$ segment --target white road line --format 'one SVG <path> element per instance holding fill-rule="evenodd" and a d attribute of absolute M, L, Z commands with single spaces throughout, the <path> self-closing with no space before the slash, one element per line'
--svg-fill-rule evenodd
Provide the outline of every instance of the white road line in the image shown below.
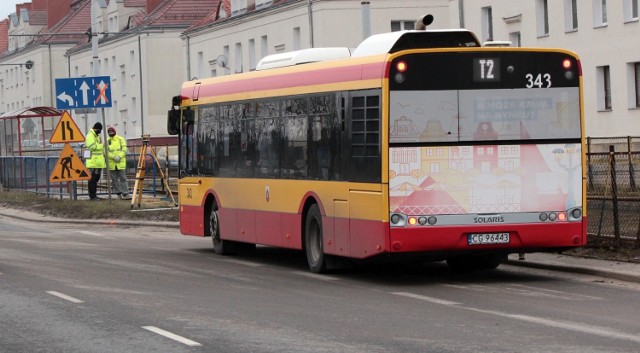
<path fill-rule="evenodd" d="M 452 305 L 459 305 L 462 303 L 453 302 L 436 298 L 424 296 L 412 293 L 406 292 L 391 292 L 391 294 L 407 297 L 411 298 L 425 301 L 437 304 L 447 305 L 451 306 Z"/>
<path fill-rule="evenodd" d="M 202 344 L 172 333 L 153 326 L 143 326 L 142 328 L 160 335 L 166 337 L 184 344 L 190 346 L 202 346 Z"/>
<path fill-rule="evenodd" d="M 85 231 L 79 230 L 81 231 L 75 231 L 78 233 L 85 234 L 83 235 L 99 236 L 99 237 L 104 235 L 102 235 L 102 234 L 89 231 Z"/>
<path fill-rule="evenodd" d="M 541 291 L 553 293 L 557 293 L 570 296 L 574 299 L 573 297 L 580 297 L 588 299 L 601 300 L 605 299 L 604 298 L 592 296 L 585 295 L 577 293 L 559 291 L 555 290 L 548 289 L 529 286 L 517 284 L 511 284 L 511 286 L 518 287 L 529 288 Z"/>
<path fill-rule="evenodd" d="M 467 307 L 460 307 L 463 309 L 469 310 L 522 321 L 549 327 L 558 328 L 589 334 L 597 335 L 608 338 L 612 338 L 640 343 L 640 336 L 622 333 L 605 327 L 592 326 L 584 325 L 579 323 L 564 321 L 560 321 L 525 315 L 517 314 L 512 314 L 503 312 Z"/>
<path fill-rule="evenodd" d="M 307 277 L 321 280 L 330 281 L 339 280 L 339 278 L 318 274 L 311 273 L 302 271 L 290 271 L 290 273 Z"/>
<path fill-rule="evenodd" d="M 74 303 L 83 303 L 83 301 L 64 294 L 59 292 L 53 291 L 47 291 L 46 293 Z"/>
<path fill-rule="evenodd" d="M 585 325 L 580 323 L 575 322 L 554 320 L 550 319 L 526 315 L 510 313 L 464 306 L 457 306 L 457 308 L 516 320 L 548 327 L 558 328 L 588 334 L 640 343 L 640 336 L 638 335 L 624 333 L 605 327 Z M 407 292 L 390 292 L 390 294 L 402 296 L 421 300 L 437 304 L 452 306 L 453 305 L 462 305 L 461 303 L 457 303 Z"/>

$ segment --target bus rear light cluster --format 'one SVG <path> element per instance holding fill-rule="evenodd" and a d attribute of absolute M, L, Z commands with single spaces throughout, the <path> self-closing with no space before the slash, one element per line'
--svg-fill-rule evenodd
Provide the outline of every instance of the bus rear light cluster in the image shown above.
<path fill-rule="evenodd" d="M 549 221 L 550 222 L 580 221 L 582 217 L 582 211 L 579 207 L 565 212 L 564 211 L 558 212 L 546 212 L 540 213 L 539 217 L 540 221 L 545 222 Z"/>
<path fill-rule="evenodd" d="M 433 216 L 408 216 L 401 214 L 393 213 L 390 217 L 391 226 L 398 227 L 410 225 L 408 226 L 422 226 L 435 225 L 437 222 L 437 218 Z"/>

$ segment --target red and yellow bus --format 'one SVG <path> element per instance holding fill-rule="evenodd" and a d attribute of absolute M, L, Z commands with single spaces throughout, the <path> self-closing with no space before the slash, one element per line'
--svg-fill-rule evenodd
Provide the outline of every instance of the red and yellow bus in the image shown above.
<path fill-rule="evenodd" d="M 465 30 L 416 30 L 373 35 L 354 50 L 343 48 L 310 49 L 264 57 L 256 71 L 185 82 L 169 113 L 168 133 L 179 135 L 180 155 L 179 201 L 181 234 L 212 237 L 215 251 L 222 255 L 257 244 L 305 251 L 311 272 L 324 272 L 331 257 L 366 259 L 397 255 L 419 255 L 431 260 L 445 260 L 452 266 L 471 268 L 495 268 L 510 253 L 555 252 L 586 245 L 584 130 L 581 69 L 578 57 L 569 50 L 481 46 L 474 34 Z"/>

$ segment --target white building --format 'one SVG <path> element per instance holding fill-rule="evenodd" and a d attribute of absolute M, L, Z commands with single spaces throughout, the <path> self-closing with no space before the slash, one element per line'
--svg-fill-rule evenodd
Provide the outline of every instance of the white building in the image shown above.
<path fill-rule="evenodd" d="M 231 1 L 225 0 L 207 19 L 186 31 L 183 35 L 187 64 L 184 75 L 189 78 L 203 78 L 250 71 L 255 69 L 257 62 L 266 55 L 315 47 L 349 47 L 354 48 L 365 38 L 372 34 L 388 32 L 393 30 L 412 29 L 417 18 L 421 15 L 429 13 L 434 15 L 435 21 L 429 28 L 449 28 L 449 0 L 376 0 L 372 1 L 350 0 L 315 0 L 310 2 L 306 0 L 247 0 Z"/>
<path fill-rule="evenodd" d="M 314 47 L 356 47 L 364 37 L 372 34 L 412 28 L 417 17 L 430 12 L 436 19 L 430 28 L 466 28 L 475 32 L 481 40 L 511 40 L 515 45 L 538 47 L 560 47 L 576 51 L 581 58 L 584 83 L 586 134 L 592 137 L 640 136 L 640 64 L 638 0 L 280 0 L 32 0 L 30 9 L 23 11 L 27 3 L 18 5 L 16 13 L 9 17 L 9 32 L 13 34 L 32 34 L 38 32 L 65 31 L 76 35 L 35 39 L 22 36 L 8 36 L 7 50 L 0 57 L 0 113 L 34 106 L 55 106 L 54 78 L 100 75 L 110 75 L 113 107 L 106 110 L 106 122 L 128 138 L 137 138 L 143 133 L 159 136 L 166 135 L 165 118 L 171 97 L 178 94 L 182 81 L 254 70 L 259 59 L 270 54 Z M 92 50 L 86 36 L 78 35 L 88 29 L 91 22 L 100 39 L 95 70 Z M 79 125 L 84 131 L 98 116 L 75 116 Z M 43 8 L 51 21 L 60 21 L 46 26 L 42 20 Z M 23 65 L 5 65 L 25 63 L 29 59 L 35 63 L 30 71 Z M 94 4 L 95 20 L 89 21 L 90 1 Z M 65 6 L 46 7 L 59 3 Z"/>

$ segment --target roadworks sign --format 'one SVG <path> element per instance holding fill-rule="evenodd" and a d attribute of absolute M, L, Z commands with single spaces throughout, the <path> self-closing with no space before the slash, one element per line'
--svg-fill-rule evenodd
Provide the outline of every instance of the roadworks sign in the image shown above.
<path fill-rule="evenodd" d="M 91 179 L 91 174 L 82 161 L 70 145 L 69 143 L 65 143 L 64 147 L 52 172 L 49 181 L 52 182 L 61 182 L 85 180 Z"/>
<path fill-rule="evenodd" d="M 84 136 L 68 112 L 64 110 L 64 112 L 51 136 L 50 141 L 51 144 L 59 143 L 80 142 L 84 142 L 85 140 Z"/>

